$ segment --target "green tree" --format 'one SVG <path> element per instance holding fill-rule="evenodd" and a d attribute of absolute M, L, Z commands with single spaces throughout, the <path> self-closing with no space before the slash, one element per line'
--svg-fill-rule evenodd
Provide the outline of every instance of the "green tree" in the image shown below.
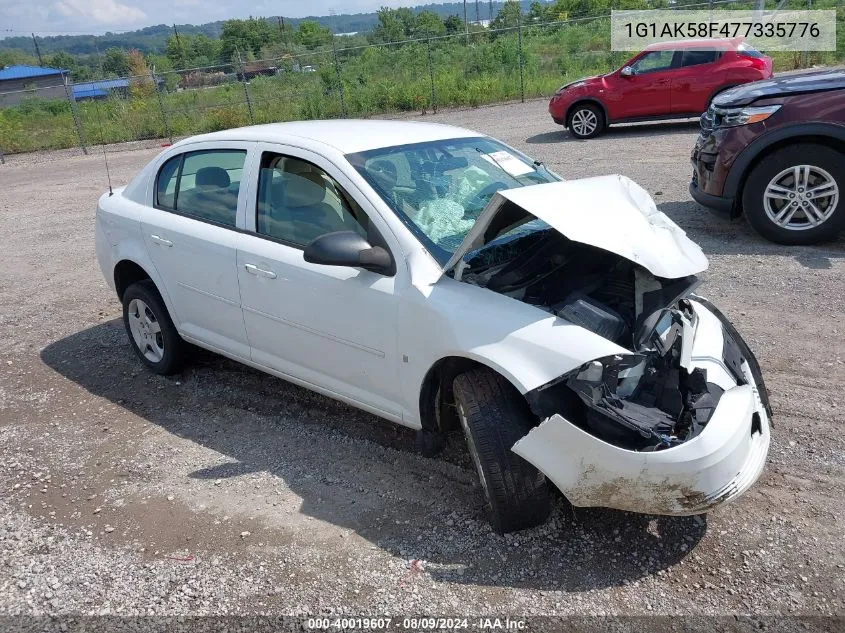
<path fill-rule="evenodd" d="M 541 23 L 547 21 L 547 14 L 546 12 L 547 6 L 535 0 L 535 1 L 531 3 L 529 10 L 526 16 L 526 22 L 533 23 Z"/>
<path fill-rule="evenodd" d="M 239 51 L 243 60 L 251 56 L 260 56 L 261 47 L 273 41 L 273 30 L 269 23 L 263 18 L 251 18 L 244 20 L 234 19 L 228 20 L 223 24 L 220 35 L 220 44 L 219 57 L 222 62 L 234 61 Z"/>
<path fill-rule="evenodd" d="M 313 20 L 303 20 L 298 26 L 296 33 L 296 41 L 306 47 L 312 49 L 329 44 L 332 39 L 332 33 L 330 29 Z"/>
<path fill-rule="evenodd" d="M 399 10 L 383 7 L 377 11 L 378 23 L 372 30 L 371 39 L 374 43 L 395 42 L 407 39 L 406 30 L 406 25 Z"/>
<path fill-rule="evenodd" d="M 423 10 L 415 16 L 413 33 L 413 37 L 418 38 L 442 35 L 446 32 L 446 28 L 443 22 L 438 15 L 431 11 L 427 10 Z"/>
<path fill-rule="evenodd" d="M 494 19 L 490 28 L 497 29 L 515 27 L 518 25 L 521 14 L 521 5 L 515 0 L 507 0 Z"/>
<path fill-rule="evenodd" d="M 61 51 L 44 59 L 45 65 L 51 67 L 66 70 L 70 72 L 70 76 L 72 81 L 76 82 L 88 80 L 93 77 L 93 73 L 90 67 L 84 65 L 75 57 L 67 52 Z"/>
<path fill-rule="evenodd" d="M 464 31 L 464 27 L 462 19 L 458 16 L 453 14 L 448 16 L 444 21 L 445 30 L 447 34 L 455 34 L 460 33 Z"/>
<path fill-rule="evenodd" d="M 222 42 L 214 40 L 203 34 L 197 34 L 189 39 L 187 43 L 191 64 L 194 67 L 201 67 L 213 65 L 218 62 L 221 54 Z"/>
<path fill-rule="evenodd" d="M 105 51 L 102 60 L 102 70 L 105 75 L 116 76 L 125 76 L 129 74 L 130 70 L 130 64 L 126 52 L 122 49 L 115 47 L 111 47 Z"/>
<path fill-rule="evenodd" d="M 182 69 L 190 67 L 190 57 L 184 36 L 178 37 L 171 35 L 167 38 L 166 45 L 166 55 L 175 69 Z"/>

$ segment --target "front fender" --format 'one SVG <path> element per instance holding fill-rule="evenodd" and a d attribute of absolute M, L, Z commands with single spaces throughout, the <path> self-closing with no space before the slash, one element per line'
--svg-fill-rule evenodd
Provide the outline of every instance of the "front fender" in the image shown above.
<path fill-rule="evenodd" d="M 473 360 L 489 367 L 506 377 L 520 393 L 524 394 L 595 358 L 626 352 L 623 348 L 595 334 L 530 305 L 485 289 L 444 277 L 437 283 L 421 287 L 410 287 L 400 303 L 399 316 L 399 342 L 402 365 L 402 385 L 406 411 L 417 418 L 407 420 L 413 427 L 420 422 L 419 395 L 427 373 L 438 361 L 448 357 L 461 357 Z"/>

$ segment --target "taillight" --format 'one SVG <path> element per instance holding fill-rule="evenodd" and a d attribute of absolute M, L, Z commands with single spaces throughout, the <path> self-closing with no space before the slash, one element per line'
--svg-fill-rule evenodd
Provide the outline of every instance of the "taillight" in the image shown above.
<path fill-rule="evenodd" d="M 766 58 L 755 57 L 751 55 L 745 54 L 739 52 L 738 54 L 745 59 L 749 61 L 752 67 L 757 70 L 766 70 L 767 68 Z"/>

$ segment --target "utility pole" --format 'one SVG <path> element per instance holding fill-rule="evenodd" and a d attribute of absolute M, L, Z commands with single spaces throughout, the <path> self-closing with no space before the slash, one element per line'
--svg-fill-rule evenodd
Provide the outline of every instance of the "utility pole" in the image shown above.
<path fill-rule="evenodd" d="M 288 47 L 287 36 L 286 37 L 284 17 L 278 15 L 278 22 L 280 33 L 281 39 L 281 43 L 286 51 Z"/>
<path fill-rule="evenodd" d="M 489 21 L 491 25 L 494 18 L 493 11 L 493 0 L 489 0 Z"/>
<path fill-rule="evenodd" d="M 39 66 L 43 66 L 43 62 L 36 36 L 35 35 L 33 31 L 32 36 L 32 37 L 37 55 L 39 62 Z"/>
<path fill-rule="evenodd" d="M 480 17 L 479 0 L 475 0 L 476 16 L 476 22 L 479 26 L 481 22 Z"/>
<path fill-rule="evenodd" d="M 177 44 L 179 50 L 180 60 L 181 60 L 183 69 L 186 67 L 186 61 L 185 63 L 184 53 L 179 34 L 176 26 L 174 22 L 173 27 L 174 33 L 176 38 Z"/>
<path fill-rule="evenodd" d="M 468 26 L 467 5 L 467 0 L 463 0 L 464 19 L 465 25 L 466 44 L 469 45 L 469 30 Z"/>

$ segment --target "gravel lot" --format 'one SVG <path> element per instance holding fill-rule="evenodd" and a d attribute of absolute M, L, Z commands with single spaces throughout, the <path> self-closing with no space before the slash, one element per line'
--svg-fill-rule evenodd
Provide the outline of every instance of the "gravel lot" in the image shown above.
<path fill-rule="evenodd" d="M 766 472 L 745 497 L 704 517 L 658 518 L 605 510 L 575 510 L 560 500 L 548 524 L 505 538 L 492 533 L 483 517 L 481 492 L 459 437 L 440 458 L 425 459 L 414 452 L 414 433 L 205 352 L 180 376 L 165 378 L 148 374 L 133 356 L 122 327 L 118 302 L 103 281 L 92 250 L 95 201 L 106 186 L 102 155 L 83 156 L 71 151 L 9 157 L 0 168 L 0 231 L 4 238 L 0 297 L 0 614 L 430 613 L 435 614 L 845 614 L 843 383 L 845 379 L 845 243 L 805 248 L 778 247 L 755 236 L 744 223 L 714 219 L 688 198 L 689 153 L 696 134 L 695 122 L 626 126 L 589 142 L 576 142 L 549 121 L 543 101 L 424 116 L 490 133 L 543 161 L 567 178 L 621 172 L 648 188 L 662 209 L 701 243 L 712 264 L 700 291 L 720 306 L 756 350 L 772 395 L 776 428 Z M 124 184 L 159 149 L 122 149 L 109 155 L 113 183 Z M 422 569 L 409 569 L 409 559 L 422 559 Z"/>

